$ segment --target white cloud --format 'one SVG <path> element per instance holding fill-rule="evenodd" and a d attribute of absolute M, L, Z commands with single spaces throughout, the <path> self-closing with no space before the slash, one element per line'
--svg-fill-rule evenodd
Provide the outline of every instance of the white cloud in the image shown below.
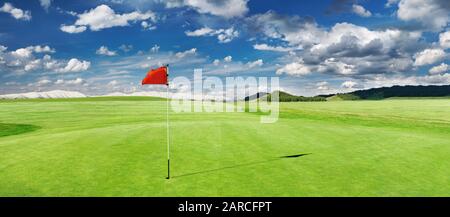
<path fill-rule="evenodd" d="M 90 68 L 91 63 L 88 61 L 81 61 L 75 58 L 71 58 L 65 67 L 57 70 L 58 72 L 65 73 L 78 72 L 85 71 Z"/>
<path fill-rule="evenodd" d="M 328 90 L 330 89 L 329 84 L 328 82 L 324 81 L 316 83 L 317 90 L 323 91 L 324 90 Z"/>
<path fill-rule="evenodd" d="M 7 2 L 0 8 L 0 12 L 3 12 L 8 13 L 13 17 L 16 19 L 20 20 L 24 20 L 26 21 L 31 20 L 31 12 L 22 10 L 23 9 L 15 8 L 11 3 L 7 3 Z"/>
<path fill-rule="evenodd" d="M 159 52 L 160 46 L 156 44 L 149 50 L 153 53 L 155 53 Z"/>
<path fill-rule="evenodd" d="M 420 76 L 413 76 L 395 75 L 393 76 L 379 75 L 372 77 L 371 80 L 367 80 L 364 85 L 366 87 L 380 87 L 396 85 L 430 85 L 443 84 L 447 85 L 450 84 L 450 72 L 445 74 L 430 75 Z"/>
<path fill-rule="evenodd" d="M 286 57 L 288 61 L 293 56 L 303 60 L 299 63 L 292 61 L 290 71 L 287 67 L 283 70 L 288 74 L 295 75 L 313 71 L 321 73 L 345 75 L 378 74 L 392 72 L 403 72 L 410 71 L 413 65 L 412 56 L 420 47 L 421 34 L 417 32 L 409 32 L 396 29 L 373 30 L 360 26 L 348 23 L 336 23 L 329 31 L 321 30 L 316 36 L 312 35 L 311 38 L 314 38 L 315 43 L 309 43 L 312 41 L 299 41 L 295 40 L 289 41 L 287 37 L 280 37 L 280 39 L 289 43 L 304 47 L 303 51 L 296 53 L 292 52 Z M 285 23 L 294 18 L 284 18 Z M 281 29 L 276 26 L 270 28 Z M 287 24 L 276 24 L 282 26 Z M 269 49 L 266 46 L 261 48 Z"/>
<path fill-rule="evenodd" d="M 184 33 L 188 36 L 192 37 L 209 36 L 216 36 L 220 44 L 221 43 L 226 43 L 230 42 L 235 38 L 239 36 L 239 31 L 235 30 L 233 27 L 226 29 L 221 29 L 215 30 L 208 27 L 204 27 L 193 31 L 187 31 Z"/>
<path fill-rule="evenodd" d="M 363 6 L 355 4 L 353 4 L 352 7 L 352 11 L 356 14 L 362 17 L 368 17 L 372 16 L 372 13 L 364 8 Z"/>
<path fill-rule="evenodd" d="M 305 18 L 297 16 L 292 16 L 280 15 L 273 11 L 269 11 L 263 14 L 257 14 L 250 17 L 246 19 L 246 23 L 251 27 L 251 31 L 256 31 L 263 34 L 269 38 L 280 40 L 288 42 L 290 46 L 298 47 L 299 46 L 305 47 L 317 43 L 320 39 L 324 37 L 325 31 L 317 26 L 317 25 L 313 20 L 309 18 Z"/>
<path fill-rule="evenodd" d="M 136 11 L 129 13 L 120 14 L 116 14 L 115 11 L 108 6 L 103 4 L 98 6 L 95 8 L 78 15 L 77 14 L 78 18 L 73 26 L 77 27 L 75 28 L 69 26 L 64 30 L 68 30 L 72 33 L 77 33 L 77 31 L 71 31 L 67 28 L 69 28 L 73 30 L 76 29 L 80 32 L 82 32 L 80 27 L 89 27 L 93 31 L 98 31 L 107 28 L 115 27 L 120 26 L 128 26 L 130 22 L 143 21 L 149 21 L 156 22 L 156 16 L 153 12 L 149 11 L 143 13 Z M 60 28 L 62 30 L 64 25 Z"/>
<path fill-rule="evenodd" d="M 42 46 L 38 45 L 36 46 L 31 46 L 24 48 L 20 48 L 16 50 L 11 52 L 12 55 L 19 58 L 27 58 L 31 57 L 33 52 L 36 53 L 53 53 L 56 51 L 48 46 Z"/>
<path fill-rule="evenodd" d="M 429 71 L 429 74 L 432 75 L 448 73 L 450 70 L 450 65 L 443 63 L 437 66 L 432 67 Z"/>
<path fill-rule="evenodd" d="M 85 81 L 81 78 L 77 78 L 73 80 L 69 80 L 63 82 L 66 84 L 70 84 L 75 85 L 81 84 Z"/>
<path fill-rule="evenodd" d="M 426 1 L 422 0 L 401 0 L 398 5 L 397 15 L 399 19 L 407 21 L 416 21 L 422 24 L 424 28 L 430 28 L 433 30 L 439 30 L 447 26 L 450 19 L 449 15 L 450 5 L 447 0 L 430 0 Z"/>
<path fill-rule="evenodd" d="M 25 48 L 20 48 L 16 50 L 11 52 L 12 56 L 13 56 L 17 58 L 27 58 L 31 57 L 32 53 L 32 50 Z"/>
<path fill-rule="evenodd" d="M 40 4 L 45 10 L 49 10 L 47 9 L 51 6 L 52 0 L 40 0 Z"/>
<path fill-rule="evenodd" d="M 386 4 L 385 5 L 386 7 L 390 7 L 395 4 L 399 2 L 399 0 L 388 0 Z"/>
<path fill-rule="evenodd" d="M 109 48 L 105 46 L 101 46 L 96 52 L 96 54 L 100 55 L 109 56 L 113 56 L 117 55 L 117 52 L 116 51 L 112 51 L 108 49 Z"/>
<path fill-rule="evenodd" d="M 181 52 L 176 53 L 175 56 L 178 58 L 183 58 L 190 55 L 195 55 L 197 50 L 196 48 L 192 48 L 192 49 Z"/>
<path fill-rule="evenodd" d="M 51 83 L 51 81 L 47 79 L 41 79 L 43 80 L 39 80 L 37 83 L 38 87 L 39 86 L 45 85 Z"/>
<path fill-rule="evenodd" d="M 170 8 L 177 7 L 187 6 L 194 9 L 200 13 L 210 14 L 227 18 L 237 17 L 241 17 L 247 13 L 249 9 L 248 10 L 247 4 L 248 0 L 233 0 L 221 1 L 199 0 L 167 0 L 166 3 L 166 7 Z"/>
<path fill-rule="evenodd" d="M 306 75 L 311 73 L 311 71 L 309 67 L 300 62 L 294 62 L 289 64 L 288 64 L 281 68 L 276 71 L 276 73 L 280 75 L 284 73 L 288 75 L 297 76 L 301 76 Z"/>
<path fill-rule="evenodd" d="M 7 47 L 2 45 L 0 45 L 0 52 L 6 51 L 7 49 Z"/>
<path fill-rule="evenodd" d="M 350 75 L 357 74 L 357 69 L 356 65 L 344 62 L 335 58 L 329 58 L 324 61 L 317 66 L 312 67 L 315 68 L 318 72 L 323 73 L 333 73 L 343 75 Z"/>
<path fill-rule="evenodd" d="M 439 35 L 439 42 L 441 47 L 445 49 L 446 49 L 450 48 L 450 31 L 446 31 L 448 32 L 444 32 Z"/>
<path fill-rule="evenodd" d="M 111 81 L 107 84 L 110 86 L 115 86 L 119 83 L 118 82 L 117 80 L 112 80 L 114 81 Z"/>
<path fill-rule="evenodd" d="M 258 60 L 252 62 L 248 62 L 247 64 L 249 68 L 260 67 L 263 65 L 263 61 L 262 59 L 258 59 Z"/>
<path fill-rule="evenodd" d="M 26 48 L 29 49 L 33 50 L 33 52 L 38 53 L 54 53 L 55 51 L 55 50 L 46 45 L 47 46 L 36 45 L 38 46 L 31 46 Z"/>
<path fill-rule="evenodd" d="M 215 59 L 213 62 L 214 67 L 215 66 L 218 66 L 220 64 L 220 60 L 219 59 Z"/>
<path fill-rule="evenodd" d="M 125 52 L 128 52 L 132 50 L 133 49 L 133 45 L 129 45 L 123 44 L 118 48 L 121 50 Z"/>
<path fill-rule="evenodd" d="M 433 48 L 431 49 L 426 49 L 414 55 L 415 60 L 414 65 L 416 66 L 420 66 L 432 64 L 445 59 L 446 58 L 446 54 L 444 50 L 437 48 Z"/>
<path fill-rule="evenodd" d="M 225 62 L 231 62 L 232 60 L 232 56 L 226 56 L 224 59 Z"/>
<path fill-rule="evenodd" d="M 252 46 L 254 47 L 253 48 L 257 50 L 270 51 L 283 52 L 287 52 L 295 50 L 301 50 L 301 47 L 296 48 L 290 47 L 275 46 L 271 46 L 266 44 L 256 44 Z"/>
<path fill-rule="evenodd" d="M 156 29 L 156 26 L 153 25 L 146 21 L 142 21 L 141 23 L 141 27 L 145 30 L 152 30 Z"/>
<path fill-rule="evenodd" d="M 357 87 L 358 85 L 358 83 L 353 81 L 346 81 L 342 83 L 341 86 L 342 88 L 349 89 L 353 89 Z"/>
<path fill-rule="evenodd" d="M 194 37 L 203 36 L 208 36 L 212 33 L 216 31 L 208 27 L 204 27 L 193 31 L 187 31 L 184 33 L 188 36 Z"/>
<path fill-rule="evenodd" d="M 61 25 L 60 30 L 64 32 L 73 34 L 74 33 L 79 33 L 84 32 L 87 28 L 86 26 L 82 26 L 68 25 Z"/>

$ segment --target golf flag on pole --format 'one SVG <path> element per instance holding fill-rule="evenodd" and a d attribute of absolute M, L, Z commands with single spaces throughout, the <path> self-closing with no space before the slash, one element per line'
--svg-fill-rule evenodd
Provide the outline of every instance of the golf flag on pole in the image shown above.
<path fill-rule="evenodd" d="M 170 139 L 169 112 L 169 89 L 168 76 L 169 72 L 168 65 L 155 69 L 152 69 L 148 72 L 146 76 L 142 81 L 142 85 L 166 85 L 167 102 L 166 109 L 166 113 L 167 133 L 167 167 L 168 171 L 167 175 L 167 179 L 170 179 Z"/>
<path fill-rule="evenodd" d="M 146 76 L 142 81 L 142 85 L 154 85 L 161 84 L 168 85 L 168 79 L 167 66 L 164 66 L 156 69 L 152 69 L 148 72 Z"/>

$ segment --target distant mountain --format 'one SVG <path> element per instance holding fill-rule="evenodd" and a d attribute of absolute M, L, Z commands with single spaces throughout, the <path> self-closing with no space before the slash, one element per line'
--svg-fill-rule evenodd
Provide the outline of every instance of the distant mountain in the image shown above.
<path fill-rule="evenodd" d="M 274 92 L 270 94 L 266 93 L 258 93 L 251 96 L 245 98 L 245 101 L 249 101 L 261 98 L 262 97 L 267 95 L 267 99 L 269 102 L 272 98 L 272 95 L 276 93 L 278 93 L 278 96 L 279 102 L 301 102 L 322 101 L 326 101 L 326 98 L 324 97 L 316 96 L 312 97 L 298 96 L 290 94 L 286 92 L 280 91 L 274 91 Z"/>
<path fill-rule="evenodd" d="M 41 92 L 32 92 L 24 93 L 12 94 L 0 95 L 0 99 L 27 99 L 46 98 L 80 98 L 87 97 L 87 96 L 79 92 L 74 91 L 54 90 L 53 91 Z"/>
<path fill-rule="evenodd" d="M 262 92 L 258 92 L 258 93 L 245 97 L 245 99 L 243 100 L 248 101 L 255 100 L 267 95 L 269 93 Z"/>
<path fill-rule="evenodd" d="M 360 90 L 348 93 L 342 93 L 326 95 L 320 95 L 320 97 L 325 97 L 330 100 L 353 100 L 368 99 L 372 100 L 383 99 L 393 97 L 443 97 L 450 96 L 450 85 L 445 85 L 441 86 L 398 86 L 375 88 L 363 90 Z"/>

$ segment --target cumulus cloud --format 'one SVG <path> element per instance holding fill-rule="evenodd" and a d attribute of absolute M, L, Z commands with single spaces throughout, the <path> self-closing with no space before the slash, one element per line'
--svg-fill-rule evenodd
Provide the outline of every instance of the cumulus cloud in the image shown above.
<path fill-rule="evenodd" d="M 444 32 L 439 35 L 439 42 L 441 47 L 445 49 L 446 49 L 450 48 L 450 31 L 446 31 L 448 32 Z"/>
<path fill-rule="evenodd" d="M 241 17 L 247 13 L 249 9 L 248 10 L 247 4 L 248 0 L 226 0 L 228 1 L 221 0 L 217 1 L 203 0 L 167 0 L 166 3 L 166 7 L 170 8 L 187 6 L 195 10 L 200 13 L 214 15 L 223 17 L 228 18 L 237 17 Z"/>
<path fill-rule="evenodd" d="M 156 22 L 157 19 L 155 14 L 150 11 L 144 13 L 136 11 L 129 13 L 120 14 L 116 14 L 115 11 L 108 6 L 103 4 L 81 14 L 76 15 L 78 18 L 73 25 L 62 25 L 61 30 L 66 32 L 73 33 L 77 33 L 85 31 L 88 26 L 91 31 L 99 31 L 106 28 L 110 28 L 120 26 L 128 26 L 132 22 L 141 21 L 150 22 L 148 21 Z M 148 22 L 146 26 L 150 25 Z"/>
<path fill-rule="evenodd" d="M 68 25 L 61 25 L 60 30 L 64 32 L 73 34 L 74 33 L 79 33 L 84 32 L 87 28 L 86 26 L 82 26 Z"/>
<path fill-rule="evenodd" d="M 77 79 L 69 80 L 64 81 L 65 84 L 69 84 L 76 85 L 81 84 L 85 81 L 81 78 L 75 78 Z"/>
<path fill-rule="evenodd" d="M 221 43 L 226 43 L 230 42 L 235 38 L 239 36 L 239 31 L 235 30 L 233 27 L 226 29 L 219 29 L 215 30 L 208 27 L 204 27 L 193 31 L 187 31 L 184 33 L 188 36 L 192 37 L 209 36 L 216 36 L 220 44 Z"/>
<path fill-rule="evenodd" d="M 387 0 L 386 4 L 384 5 L 387 7 L 391 7 L 399 2 L 399 0 Z"/>
<path fill-rule="evenodd" d="M 97 48 L 96 54 L 98 55 L 109 56 L 113 56 L 117 55 L 117 52 L 116 51 L 112 51 L 108 49 L 109 48 L 105 46 L 101 46 L 98 50 Z"/>
<path fill-rule="evenodd" d="M 443 63 L 437 66 L 432 67 L 429 71 L 429 74 L 432 75 L 448 73 L 450 70 L 450 65 Z"/>
<path fill-rule="evenodd" d="M 423 28 L 429 28 L 436 31 L 446 27 L 450 20 L 450 1 L 446 0 L 430 0 L 426 1 L 420 0 L 400 0 L 398 4 L 398 8 L 397 15 L 399 19 L 406 21 L 414 21 L 418 22 L 422 24 Z"/>
<path fill-rule="evenodd" d="M 45 10 L 49 10 L 47 9 L 51 6 L 52 0 L 40 0 L 40 4 Z"/>
<path fill-rule="evenodd" d="M 160 46 L 155 44 L 150 50 L 150 52 L 155 53 L 159 52 Z"/>
<path fill-rule="evenodd" d="M 444 50 L 437 48 L 433 48 L 431 49 L 426 49 L 414 55 L 415 60 L 414 65 L 416 66 L 420 66 L 432 64 L 443 60 L 446 58 L 446 54 Z"/>
<path fill-rule="evenodd" d="M 353 4 L 352 7 L 352 12 L 362 17 L 368 17 L 372 16 L 372 13 L 364 8 L 363 6 L 355 4 Z"/>
<path fill-rule="evenodd" d="M 59 72 L 63 73 L 68 72 L 78 72 L 87 70 L 90 66 L 90 62 L 86 61 L 81 61 L 74 58 L 68 61 L 62 60 L 53 59 L 49 54 L 56 52 L 54 49 L 46 45 L 37 45 L 35 46 L 30 46 L 23 48 L 19 48 L 15 50 L 10 51 L 9 52 L 5 46 L 0 46 L 0 71 L 3 71 L 7 73 L 23 74 L 24 73 L 37 70 L 41 70 L 45 72 Z"/>
<path fill-rule="evenodd" d="M 273 11 L 269 11 L 263 14 L 256 14 L 246 19 L 247 26 L 250 33 L 258 34 L 262 34 L 267 37 L 288 42 L 292 46 L 300 46 L 305 47 L 319 42 L 319 39 L 323 37 L 324 30 L 320 28 L 312 18 L 308 17 L 293 16 L 281 15 Z"/>
<path fill-rule="evenodd" d="M 300 50 L 303 48 L 299 47 L 296 48 L 292 47 L 275 46 L 271 46 L 267 44 L 263 43 L 261 44 L 257 44 L 253 45 L 253 48 L 257 50 L 268 51 L 283 52 L 287 52 L 296 50 Z"/>
<path fill-rule="evenodd" d="M 342 88 L 349 89 L 353 89 L 358 87 L 358 83 L 354 81 L 346 81 L 342 83 L 341 86 Z"/>
<path fill-rule="evenodd" d="M 184 33 L 188 36 L 195 37 L 209 35 L 215 31 L 215 30 L 212 29 L 208 27 L 204 27 L 193 31 L 187 31 Z"/>
<path fill-rule="evenodd" d="M 311 73 L 311 69 L 307 66 L 305 65 L 301 62 L 295 62 L 288 64 L 281 68 L 276 71 L 277 74 L 282 75 L 280 74 L 285 74 L 295 76 L 300 76 L 307 75 Z"/>
<path fill-rule="evenodd" d="M 258 60 L 252 62 L 248 62 L 247 64 L 249 68 L 260 67 L 264 64 L 262 59 L 258 59 Z"/>
<path fill-rule="evenodd" d="M 174 55 L 178 58 L 183 58 L 190 55 L 195 55 L 197 50 L 196 48 L 192 48 L 192 49 L 181 52 L 178 52 Z"/>
<path fill-rule="evenodd" d="M 36 82 L 37 86 L 40 86 L 45 85 L 51 83 L 51 81 L 47 79 L 42 79 Z"/>
<path fill-rule="evenodd" d="M 324 91 L 324 90 L 328 90 L 330 89 L 329 84 L 328 82 L 324 81 L 316 83 L 317 90 Z"/>
<path fill-rule="evenodd" d="M 118 82 L 117 80 L 113 80 L 109 82 L 108 85 L 109 86 L 115 86 L 119 83 Z"/>
<path fill-rule="evenodd" d="M 3 12 L 8 13 L 13 17 L 16 19 L 20 20 L 24 20 L 26 21 L 31 20 L 31 12 L 22 10 L 23 9 L 16 8 L 10 3 L 6 2 L 0 9 L 0 12 Z"/>
<path fill-rule="evenodd" d="M 295 18 L 285 18 L 283 24 L 275 23 L 266 28 L 277 30 L 274 32 L 268 32 L 263 29 L 263 33 L 268 37 L 276 37 L 292 45 L 304 47 L 302 51 L 291 54 L 302 60 L 300 61 L 295 60 L 283 67 L 279 72 L 294 75 L 303 75 L 313 72 L 332 74 L 356 76 L 368 74 L 399 73 L 410 71 L 413 67 L 413 62 L 412 58 L 413 54 L 419 51 L 424 45 L 420 42 L 421 36 L 421 32 L 412 32 L 395 29 L 369 30 L 368 28 L 348 23 L 338 23 L 332 26 L 330 30 L 324 30 L 317 27 L 312 32 L 308 40 L 299 40 L 293 36 L 285 37 L 295 30 L 290 30 L 280 31 L 288 28 L 284 27 L 295 24 L 285 24 L 290 22 Z M 314 23 L 309 25 L 316 26 Z"/>
<path fill-rule="evenodd" d="M 124 52 L 128 52 L 132 50 L 133 49 L 133 45 L 129 45 L 123 44 L 118 48 Z"/>
<path fill-rule="evenodd" d="M 69 73 L 85 71 L 90 68 L 91 63 L 88 61 L 81 61 L 75 58 L 73 58 L 69 60 L 64 68 L 57 69 L 56 71 L 58 72 L 65 73 Z"/>
<path fill-rule="evenodd" d="M 231 62 L 232 60 L 232 56 L 226 56 L 224 59 L 225 62 Z"/>
<path fill-rule="evenodd" d="M 156 29 L 156 26 L 155 26 L 150 23 L 146 21 L 142 21 L 141 23 L 141 27 L 145 30 L 152 30 Z"/>

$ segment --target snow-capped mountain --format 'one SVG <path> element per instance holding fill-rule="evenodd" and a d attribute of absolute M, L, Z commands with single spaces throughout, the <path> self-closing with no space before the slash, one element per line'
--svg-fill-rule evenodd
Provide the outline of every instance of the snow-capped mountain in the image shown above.
<path fill-rule="evenodd" d="M 41 92 L 32 92 L 24 93 L 12 94 L 0 95 L 0 99 L 25 99 L 44 98 L 80 98 L 87 97 L 87 96 L 79 92 L 74 91 L 54 90 L 53 91 Z"/>

